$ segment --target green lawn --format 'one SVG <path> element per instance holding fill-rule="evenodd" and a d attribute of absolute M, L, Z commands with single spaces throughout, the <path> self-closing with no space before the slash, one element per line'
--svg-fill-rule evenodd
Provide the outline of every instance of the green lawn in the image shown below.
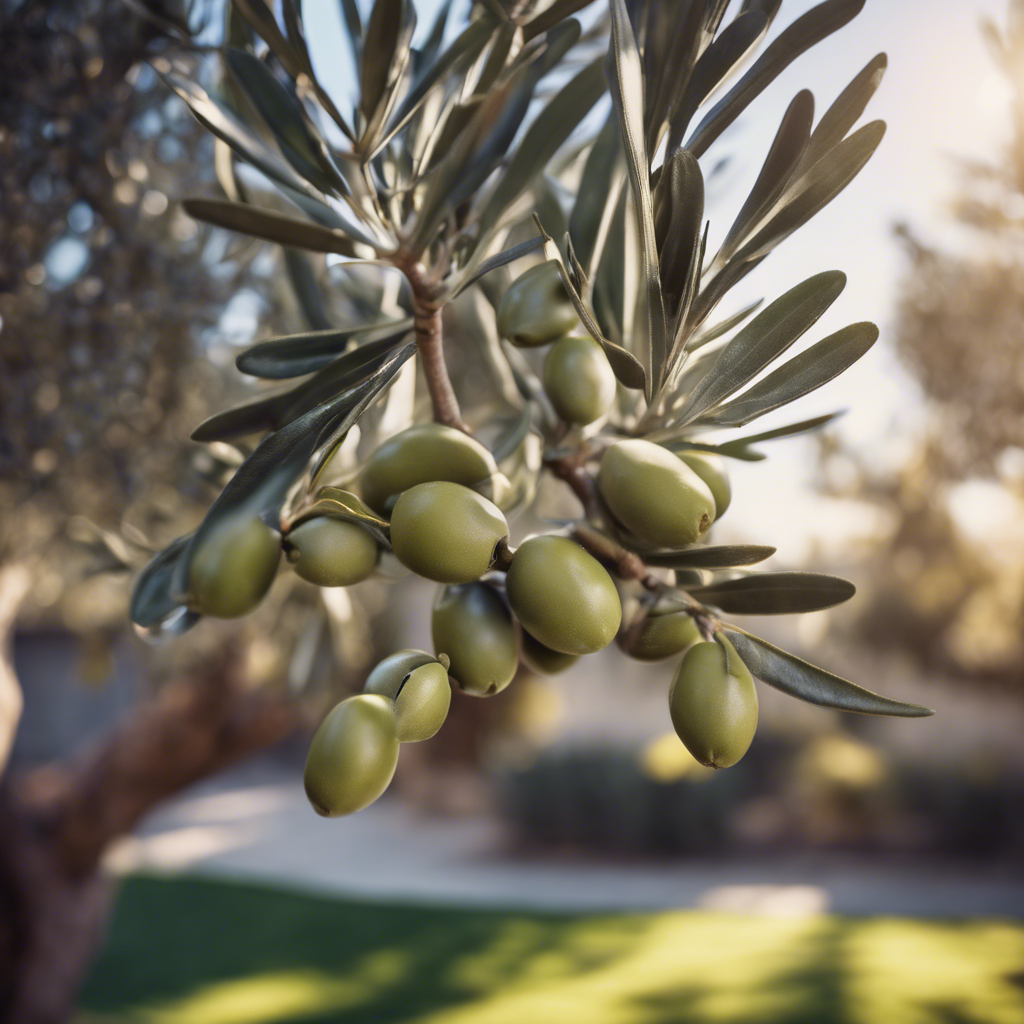
<path fill-rule="evenodd" d="M 122 886 L 107 947 L 85 990 L 83 1021 L 89 1024 L 240 1024 L 413 1021 L 434 1024 L 970 1024 L 1020 1024 L 1024 1019 L 1024 924 L 997 921 L 929 922 L 902 919 L 768 918 L 693 911 L 586 916 L 442 909 L 333 900 L 264 888 L 197 880 L 167 881 L 136 877 Z"/>

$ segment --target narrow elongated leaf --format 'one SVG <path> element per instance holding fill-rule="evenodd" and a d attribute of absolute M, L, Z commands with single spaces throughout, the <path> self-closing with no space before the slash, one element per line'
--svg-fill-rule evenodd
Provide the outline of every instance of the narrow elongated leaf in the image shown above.
<path fill-rule="evenodd" d="M 760 299 L 750 304 L 732 315 L 691 337 L 687 347 L 688 351 L 694 351 L 725 335 L 744 321 L 759 308 L 763 305 L 764 300 Z"/>
<path fill-rule="evenodd" d="M 389 360 L 361 384 L 319 405 L 266 437 L 246 459 L 213 504 L 175 568 L 171 592 L 181 595 L 186 592 L 190 559 L 198 544 L 225 519 L 240 513 L 263 516 L 271 522 L 278 518 L 287 494 L 304 474 L 318 449 L 332 449 L 339 435 L 345 433 L 389 384 L 406 360 L 414 354 L 416 345 L 411 345 L 391 355 Z"/>
<path fill-rule="evenodd" d="M 611 114 L 597 137 L 586 160 L 570 220 L 569 231 L 577 257 L 589 281 L 594 280 L 625 178 L 626 170 L 622 153 L 620 132 L 615 116 Z"/>
<path fill-rule="evenodd" d="M 543 237 L 537 236 L 507 249 L 484 260 L 476 266 L 467 268 L 469 275 L 460 282 L 452 293 L 453 298 L 459 295 L 487 274 L 520 258 L 543 247 L 544 243 Z"/>
<path fill-rule="evenodd" d="M 613 101 L 619 119 L 639 227 L 647 321 L 646 360 L 648 400 L 661 388 L 667 362 L 667 328 L 662 293 L 650 187 L 650 166 L 644 139 L 644 86 L 641 60 L 627 12 L 624 0 L 611 0 L 612 24 L 612 37 L 608 55 L 608 78 Z"/>
<path fill-rule="evenodd" d="M 724 631 L 744 663 L 755 677 L 785 693 L 818 706 L 854 713 L 901 717 L 928 717 L 935 713 L 931 709 L 891 699 L 875 693 L 813 665 L 761 639 L 727 626 Z"/>
<path fill-rule="evenodd" d="M 728 259 L 748 233 L 781 195 L 800 162 L 809 142 L 814 113 L 814 97 L 808 90 L 803 90 L 794 97 L 785 115 L 757 179 L 721 246 L 718 256 L 719 261 Z"/>
<path fill-rule="evenodd" d="M 717 607 L 727 614 L 773 615 L 811 612 L 829 608 L 849 600 L 856 592 L 855 586 L 848 581 L 831 575 L 805 572 L 765 572 L 713 583 L 690 591 L 691 596 L 703 602 Z"/>
<path fill-rule="evenodd" d="M 690 290 L 699 272 L 702 227 L 704 215 L 704 180 L 698 161 L 686 151 L 679 151 L 668 159 L 656 192 L 655 227 L 660 266 L 661 284 L 667 318 L 673 319 L 680 308 L 688 303 Z"/>
<path fill-rule="evenodd" d="M 881 52 L 869 62 L 840 95 L 823 116 L 814 130 L 801 162 L 801 170 L 810 167 L 841 142 L 862 114 L 883 79 L 887 66 L 887 55 Z"/>
<path fill-rule="evenodd" d="M 685 147 L 698 156 L 702 155 L 721 134 L 772 81 L 794 60 L 808 49 L 852 20 L 863 7 L 865 0 L 825 0 L 792 23 L 767 47 L 755 63 L 740 80 L 708 113 L 687 141 Z"/>
<path fill-rule="evenodd" d="M 506 167 L 480 217 L 480 237 L 486 240 L 512 204 L 528 189 L 605 91 L 606 83 L 602 58 L 586 66 L 559 91 L 533 121 Z"/>
<path fill-rule="evenodd" d="M 705 418 L 707 422 L 720 426 L 741 426 L 756 418 L 812 392 L 843 372 L 869 350 L 878 338 L 879 330 L 874 324 L 865 322 L 848 326 L 807 349 L 755 384 L 737 399 L 721 407 Z"/>
<path fill-rule="evenodd" d="M 741 444 L 748 445 L 761 442 L 789 437 L 816 430 L 843 415 L 843 411 L 835 412 L 815 417 L 744 438 L 740 441 L 732 442 L 728 444 Z"/>
<path fill-rule="evenodd" d="M 322 294 L 309 258 L 304 252 L 286 247 L 284 251 L 286 269 L 299 306 L 310 330 L 326 330 L 330 328 L 330 320 L 327 315 Z"/>
<path fill-rule="evenodd" d="M 670 114 L 684 93 L 704 45 L 703 25 L 705 18 L 704 0 L 686 0 L 682 4 L 649 3 L 644 6 L 648 17 L 644 33 L 645 106 L 646 145 L 648 153 L 655 154 L 662 140 Z"/>
<path fill-rule="evenodd" d="M 309 69 L 304 67 L 300 55 L 282 32 L 271 10 L 263 0 L 232 0 L 234 7 L 263 39 L 291 77 L 296 78 Z"/>
<path fill-rule="evenodd" d="M 307 332 L 272 339 L 251 347 L 237 357 L 236 364 L 241 372 L 266 379 L 285 379 L 304 375 L 321 369 L 340 357 L 348 361 L 346 365 L 352 369 L 362 366 L 392 349 L 412 330 L 414 321 L 409 319 L 369 327 L 363 326 Z M 359 346 L 345 356 L 341 356 L 352 343 Z"/>
<path fill-rule="evenodd" d="M 780 201 L 780 208 L 735 256 L 738 261 L 756 259 L 764 256 L 832 201 L 860 172 L 880 144 L 885 133 L 885 123 L 876 120 L 851 135 L 810 168 L 788 188 Z"/>
<path fill-rule="evenodd" d="M 772 303 L 749 323 L 725 346 L 713 368 L 694 389 L 680 413 L 679 423 L 692 422 L 719 404 L 750 381 L 805 333 L 829 308 L 845 287 L 846 275 L 839 271 L 829 271 L 814 276 L 799 284 Z"/>
<path fill-rule="evenodd" d="M 242 203 L 220 200 L 188 199 L 183 202 L 184 211 L 194 218 L 221 227 L 287 246 L 323 253 L 334 253 L 353 257 L 358 255 L 350 238 L 341 232 Z M 365 237 L 358 240 L 370 245 L 376 244 Z"/>
<path fill-rule="evenodd" d="M 764 460 L 766 456 L 750 447 L 753 444 L 795 436 L 819 429 L 842 415 L 842 410 L 773 429 L 769 431 L 723 443 L 718 445 L 677 438 L 663 438 L 659 443 L 675 452 L 690 450 L 704 451 L 725 457 L 754 462 Z"/>
<path fill-rule="evenodd" d="M 523 26 L 524 39 L 528 41 L 540 35 L 580 10 L 590 5 L 595 0 L 555 0 L 548 7 Z"/>
<path fill-rule="evenodd" d="M 177 539 L 152 559 L 135 580 L 130 599 L 130 617 L 135 624 L 146 629 L 156 626 L 179 609 L 180 603 L 172 593 L 172 580 L 176 566 L 194 536 L 190 534 Z"/>
<path fill-rule="evenodd" d="M 668 553 L 645 554 L 644 560 L 647 565 L 676 569 L 720 569 L 753 565 L 770 557 L 778 550 L 772 546 L 752 545 L 733 545 L 729 546 L 696 546 L 690 549 Z"/>
<path fill-rule="evenodd" d="M 315 501 L 301 512 L 289 525 L 289 531 L 303 522 L 324 516 L 358 524 L 367 529 L 380 541 L 390 546 L 390 533 L 389 524 L 371 509 L 355 494 L 335 487 L 320 487 Z"/>
<path fill-rule="evenodd" d="M 366 29 L 360 71 L 360 110 L 365 120 L 364 139 L 383 124 L 390 96 L 401 77 L 409 57 L 409 46 L 415 25 L 415 12 L 405 0 L 375 0 Z"/>
<path fill-rule="evenodd" d="M 760 11 L 742 13 L 709 45 L 697 62 L 685 87 L 678 96 L 669 115 L 668 153 L 674 153 L 679 147 L 695 113 L 714 91 L 747 56 L 763 37 L 769 26 L 768 18 Z"/>

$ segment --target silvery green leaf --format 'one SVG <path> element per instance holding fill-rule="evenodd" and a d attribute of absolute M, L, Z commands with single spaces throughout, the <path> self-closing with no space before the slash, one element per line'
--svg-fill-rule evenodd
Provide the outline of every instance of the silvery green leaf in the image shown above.
<path fill-rule="evenodd" d="M 650 166 L 644 139 L 644 86 L 641 57 L 635 40 L 624 0 L 611 0 L 612 37 L 608 55 L 608 78 L 613 101 L 619 119 L 639 227 L 646 306 L 647 331 L 645 358 L 647 401 L 661 388 L 667 362 L 667 328 L 661 286 L 650 186 Z"/>
<path fill-rule="evenodd" d="M 570 219 L 569 230 L 577 257 L 589 280 L 593 280 L 602 255 L 626 172 L 617 120 L 611 115 L 594 142 L 586 160 Z"/>
<path fill-rule="evenodd" d="M 749 261 L 731 260 L 704 285 L 694 300 L 685 327 L 689 332 L 699 328 L 728 292 L 732 288 L 752 272 L 767 257 L 763 256 Z"/>
<path fill-rule="evenodd" d="M 781 195 L 801 160 L 809 142 L 814 113 L 814 97 L 807 89 L 796 95 L 786 112 L 761 170 L 755 183 L 722 244 L 717 259 L 725 261 L 732 255 L 745 236 L 761 219 Z"/>
<path fill-rule="evenodd" d="M 841 578 L 831 575 L 807 572 L 766 572 L 752 574 L 713 583 L 690 591 L 691 596 L 703 603 L 713 605 L 727 614 L 766 615 L 804 613 L 826 609 L 847 601 L 856 593 L 855 585 Z"/>
<path fill-rule="evenodd" d="M 416 11 L 408 0 L 375 0 L 364 36 L 360 72 L 360 110 L 364 119 L 364 127 L 358 144 L 363 151 L 371 151 L 397 99 L 397 93 L 410 57 L 410 45 L 416 22 Z"/>
<path fill-rule="evenodd" d="M 880 332 L 874 324 L 865 322 L 848 326 L 807 349 L 752 386 L 737 399 L 720 407 L 704 419 L 719 426 L 741 426 L 756 418 L 812 392 L 843 372 L 869 350 L 877 339 Z"/>
<path fill-rule="evenodd" d="M 544 243 L 543 237 L 537 236 L 496 254 L 484 260 L 475 266 L 471 264 L 467 269 L 468 276 L 462 279 L 455 288 L 451 298 L 455 298 L 487 274 L 541 248 Z"/>
<path fill-rule="evenodd" d="M 660 145 L 670 113 L 679 101 L 692 74 L 704 43 L 705 8 L 699 0 L 690 0 L 684 4 L 648 3 L 643 7 L 647 16 L 643 34 L 643 58 L 644 64 L 646 145 L 648 153 L 654 154 Z"/>
<path fill-rule="evenodd" d="M 313 330 L 326 330 L 330 328 L 330 321 L 327 315 L 320 289 L 308 256 L 302 251 L 287 247 L 283 249 L 287 273 L 298 303 L 309 328 Z"/>
<path fill-rule="evenodd" d="M 130 617 L 135 624 L 145 629 L 155 627 L 179 609 L 181 603 L 172 595 L 171 584 L 176 566 L 194 536 L 190 534 L 177 539 L 152 559 L 135 580 L 130 599 Z"/>
<path fill-rule="evenodd" d="M 723 349 L 711 371 L 699 382 L 680 411 L 678 422 L 684 424 L 695 421 L 748 383 L 803 335 L 829 308 L 845 287 L 846 275 L 839 271 L 829 271 L 814 276 L 799 284 L 772 303 L 744 327 L 737 334 Z"/>
<path fill-rule="evenodd" d="M 686 147 L 697 156 L 702 155 L 721 134 L 772 81 L 794 60 L 808 49 L 852 20 L 863 7 L 865 0 L 826 0 L 796 20 L 768 45 L 760 57 L 733 88 L 712 108 L 686 142 Z"/>
<path fill-rule="evenodd" d="M 655 193 L 655 233 L 660 265 L 661 286 L 667 317 L 674 318 L 679 309 L 688 305 L 698 279 L 701 260 L 701 240 L 704 211 L 704 180 L 698 161 L 684 149 L 671 156 L 666 163 Z"/>
<path fill-rule="evenodd" d="M 547 31 L 577 12 L 590 5 L 595 0 L 554 0 L 549 6 L 538 14 L 530 21 L 523 25 L 524 39 L 528 41 Z"/>
<path fill-rule="evenodd" d="M 846 712 L 901 717 L 925 717 L 935 714 L 931 709 L 894 700 L 872 692 L 796 657 L 759 638 L 733 627 L 726 627 L 724 631 L 744 663 L 755 677 L 785 693 L 816 705 Z"/>
<path fill-rule="evenodd" d="M 720 569 L 752 565 L 765 560 L 775 554 L 777 549 L 771 546 L 753 545 L 706 546 L 697 545 L 691 548 L 673 552 L 649 554 L 644 554 L 644 561 L 647 565 L 676 569 Z"/>
<path fill-rule="evenodd" d="M 236 231 L 279 244 L 322 253 L 333 253 L 354 257 L 358 255 L 353 246 L 353 239 L 339 231 L 243 203 L 236 203 L 224 200 L 188 199 L 181 204 L 189 216 L 225 229 Z M 365 235 L 355 239 L 369 245 L 377 246 Z"/>
<path fill-rule="evenodd" d="M 288 74 L 295 78 L 308 70 L 303 64 L 300 55 L 282 32 L 271 10 L 263 0 L 232 0 L 235 9 L 239 11 L 246 20 L 268 45 Z"/>
<path fill-rule="evenodd" d="M 413 318 L 375 325 L 305 332 L 268 340 L 251 347 L 237 357 L 236 364 L 241 372 L 266 379 L 285 379 L 315 372 L 336 361 L 354 370 L 390 351 L 413 329 Z M 358 346 L 350 352 L 345 351 L 354 344 Z"/>
<path fill-rule="evenodd" d="M 869 124 L 850 135 L 793 182 L 779 201 L 779 209 L 736 254 L 736 261 L 752 260 L 764 256 L 831 202 L 857 175 L 877 149 L 885 133 L 885 122 L 877 121 Z"/>
<path fill-rule="evenodd" d="M 692 352 L 723 336 L 736 327 L 763 305 L 764 300 L 760 299 L 745 307 L 736 313 L 692 336 L 687 345 L 688 351 Z"/>

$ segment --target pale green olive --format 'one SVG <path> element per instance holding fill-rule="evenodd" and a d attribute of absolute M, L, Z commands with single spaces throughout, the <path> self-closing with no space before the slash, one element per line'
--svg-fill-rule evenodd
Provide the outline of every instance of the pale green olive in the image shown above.
<path fill-rule="evenodd" d="M 578 316 L 560 278 L 557 262 L 550 261 L 530 268 L 512 282 L 502 298 L 497 311 L 497 324 L 500 335 L 522 347 L 532 347 L 546 344 L 571 332 L 579 326 Z"/>
<path fill-rule="evenodd" d="M 715 454 L 695 451 L 682 451 L 679 456 L 707 485 L 714 497 L 716 510 L 715 519 L 720 519 L 731 503 L 731 487 L 723 459 Z"/>
<path fill-rule="evenodd" d="M 616 396 L 616 380 L 610 364 L 602 348 L 590 337 L 564 337 L 553 344 L 545 359 L 543 374 L 544 389 L 557 414 L 568 423 L 586 425 L 598 420 L 608 412 Z"/>
<path fill-rule="evenodd" d="M 415 425 L 386 440 L 372 453 L 360 472 L 359 480 L 363 501 L 378 513 L 385 514 L 391 499 L 417 484 L 439 480 L 471 486 L 488 479 L 497 472 L 497 466 L 490 451 L 464 432 L 442 424 L 430 423 Z"/>
<path fill-rule="evenodd" d="M 191 609 L 205 615 L 226 618 L 242 616 L 253 610 L 267 593 L 276 574 L 281 552 L 281 543 L 277 535 L 256 516 L 242 516 L 229 519 L 217 525 L 199 543 L 191 558 L 188 577 L 188 604 Z"/>
<path fill-rule="evenodd" d="M 378 694 L 395 700 L 398 738 L 400 742 L 414 742 L 432 738 L 443 724 L 449 710 L 451 694 L 447 670 L 436 658 L 424 651 L 409 649 L 390 655 L 377 665 L 366 680 L 364 692 Z"/>
<path fill-rule="evenodd" d="M 598 486 L 602 497 L 615 517 L 640 540 L 655 546 L 677 549 L 696 542 L 707 530 L 716 516 L 714 497 L 704 481 L 688 466 L 664 447 L 642 439 L 618 441 L 603 454 L 598 475 Z"/>
<path fill-rule="evenodd" d="M 378 560 L 378 547 L 375 539 L 366 529 L 354 523 L 327 516 L 321 516 L 304 521 L 289 532 L 286 539 L 289 560 L 300 577 L 321 587 L 340 587 L 352 585 L 365 579 L 373 572 Z"/>
<path fill-rule="evenodd" d="M 755 733 L 758 716 L 758 699 L 752 676 L 729 642 L 723 638 L 721 642 L 700 642 L 691 647 L 678 668 L 669 692 L 670 714 L 675 730 L 684 744 L 697 761 L 710 767 L 723 768 L 736 764 L 747 751 Z"/>
<path fill-rule="evenodd" d="M 432 618 L 432 632 L 435 651 L 450 658 L 450 675 L 463 691 L 476 696 L 489 696 L 500 692 L 512 681 L 518 666 L 518 647 L 512 616 L 499 594 L 487 584 L 477 582 L 444 588 L 435 603 Z"/>
<path fill-rule="evenodd" d="M 507 524 L 500 510 L 483 496 L 463 486 L 445 481 L 436 481 L 417 485 L 403 492 L 393 509 L 390 527 L 392 545 L 398 561 L 419 575 L 442 583 L 467 583 L 478 579 L 488 571 L 493 563 L 498 543 L 508 537 Z"/>
<path fill-rule="evenodd" d="M 666 613 L 649 615 L 628 647 L 627 654 L 640 661 L 659 661 L 679 654 L 701 640 L 700 631 L 691 615 L 684 611 L 677 611 Z"/>
<path fill-rule="evenodd" d="M 363 809 L 379 797 L 387 788 L 395 772 L 399 754 L 399 743 L 394 701 L 379 695 L 361 694 L 346 699 L 334 707 L 321 724 L 311 742 L 304 771 L 305 790 L 314 809 L 323 816 L 341 816 Z"/>
<path fill-rule="evenodd" d="M 413 670 L 421 666 L 438 662 L 437 658 L 425 651 L 414 649 L 406 649 L 394 653 L 386 657 L 373 668 L 364 685 L 364 692 L 377 694 L 395 699 L 403 681 Z"/>
<path fill-rule="evenodd" d="M 555 675 L 567 670 L 578 660 L 578 656 L 564 653 L 552 649 L 543 644 L 525 630 L 521 630 L 522 644 L 521 655 L 527 666 L 537 673 L 543 675 Z"/>
<path fill-rule="evenodd" d="M 515 551 L 506 579 L 507 594 L 512 609 L 528 632 L 546 646 L 560 653 L 578 655 L 594 653 L 606 647 L 614 638 L 621 622 L 621 606 L 614 582 L 601 564 L 580 546 L 567 538 L 548 535 L 535 537 L 526 541 Z"/>

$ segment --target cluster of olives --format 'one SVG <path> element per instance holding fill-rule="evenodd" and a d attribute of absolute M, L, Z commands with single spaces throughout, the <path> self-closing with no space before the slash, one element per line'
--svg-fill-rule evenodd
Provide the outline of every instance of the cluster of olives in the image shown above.
<path fill-rule="evenodd" d="M 356 487 L 361 502 L 375 514 L 397 560 L 418 575 L 443 584 L 431 614 L 434 654 L 411 649 L 389 656 L 371 672 L 362 694 L 343 700 L 325 718 L 311 743 L 305 777 L 307 794 L 318 813 L 334 816 L 358 811 L 382 795 L 396 770 L 400 743 L 427 740 L 441 728 L 448 712 L 453 682 L 464 693 L 485 698 L 508 687 L 521 662 L 542 675 L 564 671 L 580 656 L 601 651 L 618 635 L 624 651 L 641 661 L 658 661 L 685 654 L 670 688 L 670 714 L 678 734 L 699 762 L 721 768 L 735 763 L 749 746 L 757 721 L 757 700 L 750 674 L 724 636 L 707 641 L 689 610 L 650 608 L 621 634 L 623 612 L 617 585 L 599 560 L 572 538 L 555 534 L 530 537 L 513 550 L 506 518 L 496 502 L 495 481 L 502 480 L 492 453 L 470 435 L 439 423 L 414 425 L 380 444 L 362 466 Z M 297 575 L 321 587 L 349 586 L 369 577 L 381 556 L 378 535 L 356 519 L 306 514 L 280 534 L 256 517 L 236 516 L 201 538 L 189 564 L 189 605 L 200 613 L 223 617 L 243 615 L 259 604 L 277 574 L 282 548 Z M 596 484 L 605 509 L 629 547 L 639 550 L 678 549 L 699 541 L 731 501 L 728 479 L 716 458 L 693 450 L 677 454 L 643 439 L 622 439 L 601 452 Z M 545 364 L 545 387 L 554 407 L 569 423 L 584 424 L 604 416 L 615 397 L 615 380 L 603 351 L 593 340 L 568 334 L 579 322 L 552 263 L 529 269 L 508 290 L 499 308 L 499 327 L 517 346 L 553 343 Z"/>
<path fill-rule="evenodd" d="M 546 262 L 530 268 L 513 282 L 505 293 L 498 308 L 497 323 L 500 334 L 516 346 L 530 348 L 551 345 L 544 362 L 543 381 L 545 392 L 558 416 L 567 423 L 582 426 L 596 422 L 608 412 L 616 396 L 616 379 L 607 358 L 599 344 L 587 335 L 572 333 L 581 329 L 577 313 L 562 284 L 556 262 Z"/>

